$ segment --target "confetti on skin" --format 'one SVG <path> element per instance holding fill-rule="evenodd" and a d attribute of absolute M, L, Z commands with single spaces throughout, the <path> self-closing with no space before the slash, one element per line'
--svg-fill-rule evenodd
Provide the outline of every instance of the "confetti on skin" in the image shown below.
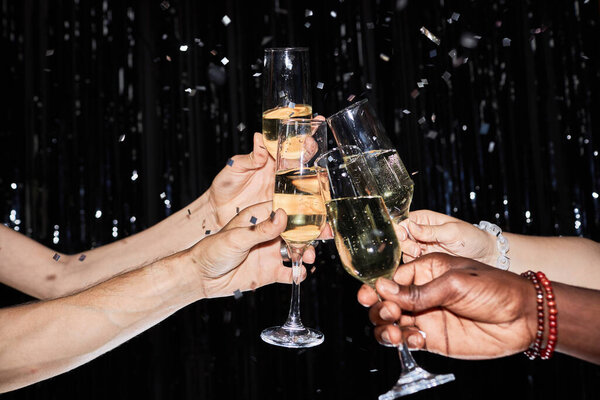
<path fill-rule="evenodd" d="M 53 258 L 56 262 L 57 261 L 60 259 L 60 255 L 57 253 L 56 252 L 53 256 Z"/>
<path fill-rule="evenodd" d="M 243 297 L 243 296 L 242 292 L 238 289 L 236 290 L 235 290 L 233 294 L 235 299 L 238 300 Z"/>
<path fill-rule="evenodd" d="M 256 224 L 257 220 L 257 218 L 253 216 L 250 219 L 250 223 L 254 225 Z"/>
<path fill-rule="evenodd" d="M 227 162 L 227 166 L 231 166 L 230 167 L 234 164 L 234 160 L 233 159 L 229 159 Z"/>
<path fill-rule="evenodd" d="M 439 46 L 441 41 L 440 40 L 438 37 L 431 33 L 428 29 L 423 26 L 420 28 L 420 32 L 424 35 L 430 40 L 434 43 Z"/>
<path fill-rule="evenodd" d="M 240 208 L 238 207 L 236 207 L 236 215 L 239 214 L 240 210 Z"/>
<path fill-rule="evenodd" d="M 276 214 L 273 210 L 270 215 L 270 220 L 272 221 L 274 218 Z"/>
<path fill-rule="evenodd" d="M 190 209 L 187 209 L 188 215 L 191 215 L 191 213 Z"/>
<path fill-rule="evenodd" d="M 77 259 L 81 262 L 82 262 L 86 259 L 86 255 L 84 254 L 83 254 Z"/>
<path fill-rule="evenodd" d="M 205 235 L 210 235 L 211 231 L 212 230 L 206 230 L 205 233 Z"/>

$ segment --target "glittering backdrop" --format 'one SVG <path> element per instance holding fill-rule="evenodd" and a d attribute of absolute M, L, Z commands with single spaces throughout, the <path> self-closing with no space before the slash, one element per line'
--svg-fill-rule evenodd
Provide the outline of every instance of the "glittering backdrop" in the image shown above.
<path fill-rule="evenodd" d="M 0 0 L 0 150 L 0 221 L 61 252 L 74 252 L 122 238 L 151 225 L 199 196 L 232 154 L 250 151 L 252 132 L 260 130 L 262 48 L 302 44 L 311 48 L 314 110 L 327 115 L 364 96 L 371 99 L 417 184 L 412 209 L 427 207 L 473 221 L 490 219 L 509 231 L 546 235 L 580 235 L 600 240 L 598 152 L 600 96 L 599 2 L 593 0 L 537 1 L 255 1 L 20 1 Z M 195 303 L 129 343 L 70 373 L 4 396 L 8 399 L 52 398 L 241 399 L 369 399 L 390 386 L 399 372 L 395 352 L 374 344 L 365 311 L 354 301 L 358 284 L 342 273 L 329 243 L 319 245 L 318 271 L 303 285 L 303 319 L 327 334 L 324 345 L 308 351 L 280 350 L 260 342 L 259 330 L 285 319 L 290 288 L 280 284 L 238 298 Z M 520 355 L 496 361 L 468 362 L 417 353 L 418 361 L 431 370 L 456 373 L 457 382 L 413 397 L 478 399 L 492 397 L 593 399 L 600 397 L 600 368 L 560 355 L 550 362 L 530 362 Z M 31 300 L 2 286 L 2 306 Z"/>

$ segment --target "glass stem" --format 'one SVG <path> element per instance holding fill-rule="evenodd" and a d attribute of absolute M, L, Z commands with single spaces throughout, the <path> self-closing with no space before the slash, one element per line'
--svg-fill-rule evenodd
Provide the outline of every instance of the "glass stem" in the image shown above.
<path fill-rule="evenodd" d="M 300 282 L 302 266 L 302 260 L 305 247 L 297 248 L 299 247 L 293 247 L 288 245 L 288 250 L 292 263 L 292 294 L 290 303 L 290 307 L 287 320 L 283 326 L 283 329 L 296 331 L 305 329 L 300 318 Z"/>
<path fill-rule="evenodd" d="M 401 375 L 409 373 L 418 368 L 417 364 L 407 346 L 404 337 L 401 344 L 397 347 L 400 361 L 401 371 Z"/>

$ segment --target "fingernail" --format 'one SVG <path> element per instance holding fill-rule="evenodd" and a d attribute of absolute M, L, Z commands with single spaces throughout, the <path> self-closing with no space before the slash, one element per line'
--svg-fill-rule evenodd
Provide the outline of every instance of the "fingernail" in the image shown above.
<path fill-rule="evenodd" d="M 396 294 L 400 291 L 398 285 L 388 280 L 384 279 L 383 278 L 380 282 L 380 286 L 382 291 L 388 294 Z"/>
<path fill-rule="evenodd" d="M 386 309 L 388 308 L 382 308 L 380 311 L 380 317 L 385 320 L 392 320 L 393 318 L 392 314 Z"/>
<path fill-rule="evenodd" d="M 407 338 L 407 342 L 410 348 L 417 348 L 419 344 L 418 342 L 418 338 L 414 335 L 412 335 Z"/>
<path fill-rule="evenodd" d="M 391 340 L 387 331 L 384 331 L 381 335 L 382 340 L 387 343 L 390 344 L 391 344 Z"/>
<path fill-rule="evenodd" d="M 400 227 L 397 231 L 397 235 L 399 240 L 401 241 L 405 241 L 407 239 L 407 235 L 405 230 L 403 229 L 405 228 Z"/>

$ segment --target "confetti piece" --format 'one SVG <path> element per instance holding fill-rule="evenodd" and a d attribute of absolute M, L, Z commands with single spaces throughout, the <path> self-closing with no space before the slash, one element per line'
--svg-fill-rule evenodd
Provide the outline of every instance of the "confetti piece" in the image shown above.
<path fill-rule="evenodd" d="M 407 115 L 411 114 L 411 111 L 407 109 L 403 109 L 402 112 Z"/>
<path fill-rule="evenodd" d="M 316 89 L 323 89 L 324 87 L 324 83 L 322 82 L 318 82 L 316 87 L 318 88 Z"/>
<path fill-rule="evenodd" d="M 188 50 L 188 46 L 186 45 L 181 45 L 179 48 L 180 51 L 182 52 L 186 52 Z"/>
<path fill-rule="evenodd" d="M 463 47 L 472 49 L 477 47 L 478 43 L 478 36 L 475 35 L 469 32 L 465 32 L 461 35 L 460 42 Z"/>
<path fill-rule="evenodd" d="M 165 199 L 166 197 L 166 193 L 164 192 L 163 191 L 160 195 L 161 200 L 162 199 Z"/>
<path fill-rule="evenodd" d="M 371 30 L 375 28 L 375 24 L 372 22 L 367 22 L 366 25 L 367 29 L 370 29 Z"/>
<path fill-rule="evenodd" d="M 231 167 L 234 163 L 234 160 L 230 158 L 227 162 L 226 165 Z"/>
<path fill-rule="evenodd" d="M 191 210 L 189 209 L 187 209 L 188 215 L 191 215 Z"/>
<path fill-rule="evenodd" d="M 425 117 L 421 117 L 418 121 L 419 124 L 421 125 L 425 123 L 426 122 L 426 118 Z"/>
<path fill-rule="evenodd" d="M 203 47 L 204 45 L 203 41 L 199 38 L 195 38 L 194 41 L 199 47 Z"/>
<path fill-rule="evenodd" d="M 503 47 L 509 47 L 511 44 L 511 39 L 509 38 L 503 38 L 502 43 Z"/>
<path fill-rule="evenodd" d="M 495 146 L 495 142 L 491 141 L 488 146 L 488 152 L 490 153 L 494 151 Z"/>
<path fill-rule="evenodd" d="M 206 230 L 205 233 L 205 235 L 210 235 L 211 231 L 212 230 Z"/>
<path fill-rule="evenodd" d="M 439 46 L 441 41 L 440 40 L 440 39 L 433 34 L 426 28 L 423 25 L 420 29 L 420 32 L 424 35 L 430 40 L 434 43 Z"/>
<path fill-rule="evenodd" d="M 372 88 L 372 83 L 366 83 L 365 86 L 367 90 L 371 90 Z"/>
<path fill-rule="evenodd" d="M 46 56 L 52 56 L 54 54 L 54 50 L 53 49 L 49 49 L 47 50 L 46 51 Z"/>
<path fill-rule="evenodd" d="M 455 12 L 454 11 L 451 17 L 452 20 L 455 21 L 455 22 L 459 20 L 460 16 L 460 14 Z"/>
<path fill-rule="evenodd" d="M 84 254 L 83 254 L 77 259 L 81 262 L 82 262 L 86 259 L 86 255 Z"/>
<path fill-rule="evenodd" d="M 261 42 L 261 46 L 264 46 L 272 40 L 274 38 L 271 36 L 267 36 L 263 37 L 263 38 Z"/>
<path fill-rule="evenodd" d="M 316 267 L 313 266 L 310 271 L 312 275 L 313 274 L 314 274 L 316 270 Z"/>
<path fill-rule="evenodd" d="M 332 18 L 336 18 L 337 16 L 336 10 L 335 12 L 333 9 L 330 13 L 330 15 Z"/>
<path fill-rule="evenodd" d="M 259 77 L 263 74 L 259 72 L 255 73 L 254 72 L 253 77 Z"/>
<path fill-rule="evenodd" d="M 227 57 L 223 57 L 221 60 L 221 62 L 223 65 L 227 65 L 229 62 L 228 58 Z"/>
<path fill-rule="evenodd" d="M 168 9 L 170 7 L 170 3 L 167 1 L 162 1 L 160 4 L 160 6 L 163 11 Z"/>
<path fill-rule="evenodd" d="M 313 15 L 313 11 L 309 9 L 306 9 L 305 12 L 305 17 L 309 17 Z"/>
<path fill-rule="evenodd" d="M 240 210 L 240 208 L 238 207 L 236 207 L 236 215 L 239 214 Z"/>
<path fill-rule="evenodd" d="M 242 132 L 243 131 L 247 128 L 246 127 L 244 123 L 242 122 L 240 122 L 237 126 L 238 131 Z"/>
<path fill-rule="evenodd" d="M 383 61 L 388 62 L 390 59 L 391 58 L 387 55 L 383 53 L 380 53 L 380 57 Z"/>
<path fill-rule="evenodd" d="M 217 54 L 217 51 L 213 49 L 213 50 L 210 51 L 210 53 L 214 56 L 218 55 Z"/>
<path fill-rule="evenodd" d="M 451 75 L 448 71 L 445 71 L 441 76 L 444 81 L 446 81 L 446 83 L 450 83 L 450 79 Z"/>
<path fill-rule="evenodd" d="M 418 97 L 420 93 L 418 90 L 419 89 L 414 89 L 411 93 L 411 97 L 414 99 Z"/>
<path fill-rule="evenodd" d="M 256 224 L 257 220 L 257 218 L 253 216 L 251 217 L 249 222 L 254 225 Z"/>
<path fill-rule="evenodd" d="M 438 132 L 433 130 L 429 130 L 427 134 L 425 136 L 430 139 L 434 140 L 437 137 L 438 133 Z"/>
<path fill-rule="evenodd" d="M 483 123 L 480 128 L 480 134 L 485 135 L 489 132 L 490 125 L 487 123 Z"/>
<path fill-rule="evenodd" d="M 243 296 L 242 292 L 238 289 L 236 289 L 233 294 L 235 299 L 238 300 L 243 297 Z"/>
<path fill-rule="evenodd" d="M 353 94 L 351 94 L 347 99 L 348 102 L 352 102 L 355 98 L 356 96 Z"/>
<path fill-rule="evenodd" d="M 56 262 L 57 261 L 60 259 L 60 255 L 57 253 L 56 252 L 53 256 L 53 258 Z"/>
<path fill-rule="evenodd" d="M 272 221 L 276 214 L 273 210 L 270 215 L 270 217 L 271 221 Z"/>
<path fill-rule="evenodd" d="M 429 53 L 429 57 L 432 58 L 436 57 L 437 55 L 437 50 L 435 49 L 431 50 Z"/>
<path fill-rule="evenodd" d="M 165 57 L 167 61 L 171 62 L 171 57 L 168 55 L 165 56 Z"/>
<path fill-rule="evenodd" d="M 307 29 L 311 27 L 311 23 L 310 22 L 306 22 L 304 25 L 306 29 L 307 27 Z"/>
<path fill-rule="evenodd" d="M 408 4 L 408 0 L 397 0 L 396 3 L 396 10 L 399 11 L 403 10 Z"/>
<path fill-rule="evenodd" d="M 123 142 L 125 140 L 126 136 L 127 135 L 124 134 L 120 135 L 119 140 L 119 142 Z"/>
<path fill-rule="evenodd" d="M 227 16 L 229 15 L 224 15 L 226 16 L 223 16 L 222 20 L 221 20 L 224 26 L 228 26 L 231 22 L 231 19 Z"/>

